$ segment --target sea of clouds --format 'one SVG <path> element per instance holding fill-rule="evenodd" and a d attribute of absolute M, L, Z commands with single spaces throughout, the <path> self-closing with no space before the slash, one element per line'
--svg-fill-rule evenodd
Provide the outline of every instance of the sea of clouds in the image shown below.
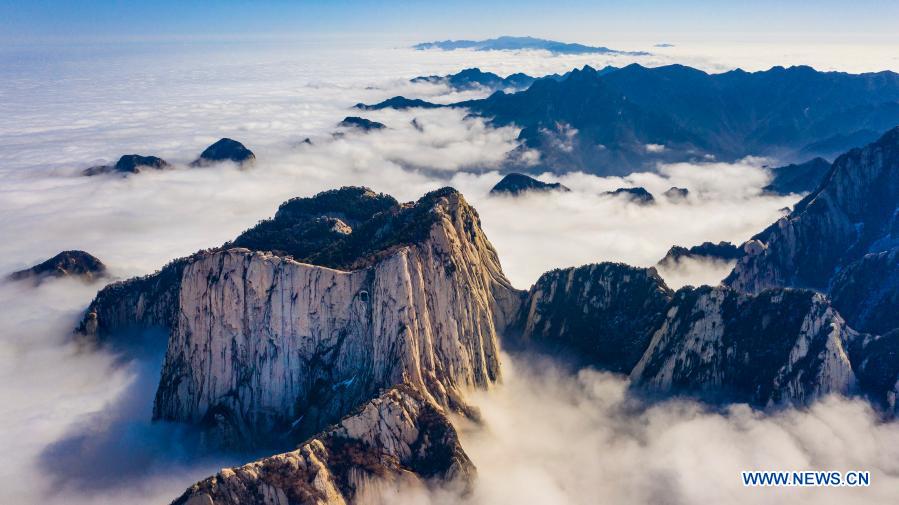
<path fill-rule="evenodd" d="M 0 237 L 0 276 L 36 263 L 66 249 L 84 249 L 105 261 L 116 279 L 150 273 L 173 258 L 225 242 L 275 211 L 285 199 L 345 185 L 364 185 L 409 201 L 443 185 L 455 186 L 474 205 L 512 283 L 525 290 L 544 270 L 606 260 L 652 267 L 672 245 L 692 246 L 707 240 L 741 242 L 775 220 L 800 197 L 764 195 L 769 160 L 749 158 L 733 164 L 713 163 L 661 165 L 656 172 L 613 178 L 581 173 L 533 175 L 565 184 L 573 191 L 516 198 L 489 196 L 505 156 L 518 147 L 516 128 L 494 129 L 461 110 L 354 111 L 356 102 L 372 103 L 399 94 L 445 103 L 487 95 L 485 90 L 457 93 L 439 84 L 409 84 L 411 76 L 451 73 L 473 65 L 505 75 L 519 70 L 538 76 L 589 65 L 685 62 L 715 71 L 722 62 L 699 54 L 671 57 L 554 56 L 544 53 L 419 52 L 401 48 L 338 47 L 323 41 L 290 46 L 254 43 L 204 45 L 181 43 L 19 48 L 0 50 Z M 587 493 L 603 493 L 617 503 L 643 488 L 646 503 L 665 495 L 670 503 L 703 503 L 722 496 L 731 502 L 750 495 L 733 487 L 738 475 L 719 473 L 749 462 L 760 468 L 793 465 L 859 464 L 886 485 L 897 471 L 881 447 L 899 445 L 895 425 L 878 425 L 862 404 L 833 399 L 807 411 L 789 411 L 771 418 L 744 410 L 707 412 L 692 404 L 669 403 L 631 413 L 623 379 L 588 371 L 573 376 L 546 365 L 520 364 L 506 358 L 506 385 L 479 400 L 487 423 L 464 429 L 465 445 L 482 471 L 476 498 L 484 503 L 520 502 L 521 492 L 563 503 L 594 502 Z M 47 282 L 38 287 L 0 282 L 0 440 L 5 456 L 0 464 L 0 503 L 165 503 L 199 478 L 246 459 L 247 455 L 197 459 L 191 449 L 192 435 L 182 427 L 149 423 L 162 350 L 150 349 L 136 360 L 125 361 L 105 352 L 85 352 L 70 342 L 70 330 L 101 285 L 68 280 Z M 795 440 L 792 452 L 764 451 L 763 434 L 796 434 L 826 415 L 869 443 L 857 451 L 831 451 L 825 438 Z M 222 136 L 240 140 L 257 154 L 255 166 L 243 170 L 227 164 L 199 169 L 186 168 L 202 149 Z M 177 169 L 131 176 L 81 177 L 80 170 L 131 153 L 161 156 Z M 716 282 L 728 271 L 728 264 L 696 264 L 663 274 L 671 286 Z M 333 137 L 338 122 L 347 115 L 361 115 L 387 124 L 387 130 Z M 602 194 L 607 191 L 640 185 L 657 196 L 657 205 L 643 206 Z M 712 426 L 720 429 L 706 451 L 689 442 Z M 691 190 L 687 200 L 674 203 L 660 194 L 673 185 Z M 655 478 L 644 480 L 646 462 L 654 455 Z M 722 480 L 702 481 L 704 473 L 715 470 Z M 528 415 L 536 407 L 559 419 Z M 700 481 L 714 488 L 706 494 L 696 491 Z M 520 416 L 529 417 L 514 429 L 506 426 Z M 516 465 L 498 465 L 506 452 Z M 576 428 L 586 439 L 564 436 Z M 729 465 L 713 466 L 715 454 Z M 755 489 L 757 502 L 769 496 Z M 728 457 L 735 443 L 742 452 Z M 881 487 L 872 497 L 889 496 Z"/>

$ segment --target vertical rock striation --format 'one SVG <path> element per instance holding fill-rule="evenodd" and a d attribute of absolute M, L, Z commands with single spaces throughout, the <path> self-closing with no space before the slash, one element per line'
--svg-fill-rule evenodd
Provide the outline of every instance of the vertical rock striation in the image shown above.
<path fill-rule="evenodd" d="M 607 370 L 628 373 L 640 358 L 648 345 L 653 332 L 663 320 L 672 292 L 653 268 L 639 268 L 617 263 L 603 263 L 573 268 L 553 270 L 542 275 L 529 291 L 519 324 L 521 341 L 534 342 L 551 349 L 561 347 L 572 351 L 593 365 Z"/>
<path fill-rule="evenodd" d="M 429 479 L 467 482 L 474 476 L 475 468 L 460 446 L 456 432 L 441 409 L 421 396 L 414 387 L 399 386 L 389 390 L 331 428 L 302 444 L 297 450 L 269 457 L 240 467 L 226 469 L 188 489 L 173 505 L 240 505 L 258 503 L 285 505 L 342 505 L 355 502 L 366 493 L 368 485 L 426 486 Z"/>
<path fill-rule="evenodd" d="M 725 284 L 745 292 L 758 293 L 767 288 L 787 286 L 812 288 L 826 293 L 836 271 L 870 253 L 875 253 L 899 246 L 899 126 L 863 149 L 853 149 L 836 160 L 818 189 L 797 204 L 792 212 L 743 245 L 745 254 L 725 280 Z"/>
<path fill-rule="evenodd" d="M 154 406 L 154 418 L 203 425 L 209 444 L 233 447 L 279 446 L 306 438 L 389 387 L 403 383 L 413 386 L 428 400 L 453 410 L 466 411 L 463 393 L 469 388 L 485 388 L 500 378 L 497 335 L 518 311 L 520 296 L 504 277 L 496 254 L 481 230 L 478 216 L 457 191 L 448 188 L 430 193 L 414 204 L 397 205 L 393 199 L 362 189 L 348 188 L 286 203 L 275 217 L 242 234 L 234 243 L 252 245 L 254 250 L 229 245 L 174 262 L 155 275 L 109 286 L 98 295 L 79 330 L 102 341 L 128 326 L 167 328 L 169 334 L 168 347 Z"/>
<path fill-rule="evenodd" d="M 768 290 L 756 296 L 749 296 L 728 288 L 706 288 L 682 289 L 676 293 L 663 323 L 653 336 L 649 347 L 630 375 L 636 386 L 667 393 L 677 392 L 695 394 L 714 400 L 746 402 L 761 406 L 785 403 L 805 404 L 827 393 L 850 393 L 856 381 L 845 347 L 857 337 L 822 295 L 806 290 Z"/>

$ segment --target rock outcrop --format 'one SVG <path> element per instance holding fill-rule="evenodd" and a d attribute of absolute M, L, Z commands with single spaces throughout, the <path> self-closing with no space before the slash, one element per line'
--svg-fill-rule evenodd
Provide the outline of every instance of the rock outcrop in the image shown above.
<path fill-rule="evenodd" d="M 461 395 L 469 388 L 485 388 L 500 378 L 496 332 L 505 328 L 518 309 L 520 297 L 503 275 L 495 252 L 482 233 L 477 213 L 451 188 L 432 192 L 413 204 L 397 205 L 393 199 L 362 189 L 350 188 L 285 203 L 273 220 L 261 223 L 235 241 L 256 250 L 229 245 L 176 261 L 156 275 L 113 285 L 99 293 L 81 327 L 81 332 L 101 341 L 126 326 L 161 326 L 169 332 L 168 348 L 154 408 L 154 418 L 203 425 L 211 444 L 253 447 L 290 443 L 304 439 L 376 395 L 378 391 L 404 382 L 413 386 L 430 401 L 458 412 L 468 409 Z"/>
<path fill-rule="evenodd" d="M 701 287 L 697 289 L 684 288 L 676 293 L 663 323 L 653 336 L 650 345 L 630 375 L 636 387 L 662 392 L 694 394 L 717 401 L 747 402 L 755 405 L 804 404 L 829 393 L 850 393 L 855 386 L 855 378 L 846 348 L 857 337 L 822 295 L 806 290 L 768 290 L 756 296 L 749 296 L 728 288 Z"/>
<path fill-rule="evenodd" d="M 817 190 L 798 203 L 789 215 L 781 219 L 743 245 L 746 254 L 725 280 L 726 284 L 744 292 L 757 293 L 771 287 L 785 286 L 806 287 L 826 292 L 836 272 L 866 255 L 899 246 L 899 126 L 863 149 L 854 149 L 838 158 Z"/>
<path fill-rule="evenodd" d="M 401 96 L 396 96 L 375 104 L 369 105 L 362 103 L 357 103 L 353 108 L 369 111 L 386 109 L 405 110 L 411 108 L 420 108 L 429 109 L 442 107 L 442 105 L 437 104 L 418 99 L 411 99 Z"/>
<path fill-rule="evenodd" d="M 854 329 L 868 333 L 883 334 L 899 328 L 899 247 L 886 251 L 869 254 L 841 269 L 833 278 L 830 293 L 834 305 Z"/>
<path fill-rule="evenodd" d="M 92 282 L 107 275 L 107 269 L 101 260 L 86 252 L 78 250 L 70 250 L 62 252 L 47 260 L 29 268 L 14 272 L 8 276 L 9 280 L 17 281 L 29 280 L 37 284 L 49 278 L 76 277 L 88 282 Z"/>
<path fill-rule="evenodd" d="M 222 138 L 208 147 L 200 154 L 199 158 L 192 162 L 190 166 L 199 167 L 227 161 L 233 162 L 241 166 L 252 164 L 255 160 L 255 154 L 239 142 L 229 138 Z"/>
<path fill-rule="evenodd" d="M 899 415 L 899 328 L 882 335 L 863 335 L 853 341 L 848 348 L 854 371 L 857 377 L 862 390 L 870 400 L 894 416 Z"/>
<path fill-rule="evenodd" d="M 608 370 L 627 373 L 633 368 L 648 346 L 653 333 L 663 320 L 672 292 L 653 268 L 639 268 L 617 263 L 604 263 L 551 271 L 542 275 L 528 293 L 519 324 L 520 339 L 523 344 L 533 343 L 552 350 L 567 350 L 592 365 Z"/>
<path fill-rule="evenodd" d="M 634 187 L 632 188 L 619 188 L 615 190 L 604 193 L 606 195 L 614 197 L 623 197 L 639 205 L 649 205 L 655 203 L 653 195 L 644 188 L 640 187 Z"/>
<path fill-rule="evenodd" d="M 743 250 L 739 247 L 729 242 L 723 241 L 717 243 L 709 242 L 705 242 L 699 245 L 688 248 L 681 246 L 672 246 L 666 254 L 656 265 L 670 267 L 686 259 L 714 261 L 734 261 L 743 256 Z"/>
<path fill-rule="evenodd" d="M 84 170 L 82 174 L 86 176 L 91 176 L 114 172 L 124 175 L 140 173 L 144 169 L 161 170 L 173 168 L 170 164 L 163 159 L 153 156 L 145 156 L 134 154 L 120 156 L 122 157 L 113 165 L 104 165 L 91 167 Z"/>
<path fill-rule="evenodd" d="M 248 504 L 335 505 L 363 502 L 367 493 L 372 493 L 371 485 L 417 486 L 426 487 L 432 479 L 442 482 L 456 482 L 465 487 L 475 474 L 475 468 L 461 447 L 454 429 L 441 409 L 421 396 L 415 388 L 399 385 L 367 403 L 358 412 L 345 418 L 337 425 L 303 443 L 297 450 L 269 457 L 240 467 L 226 469 L 188 489 L 173 505 L 244 505 Z"/>
<path fill-rule="evenodd" d="M 524 90 L 534 82 L 537 78 L 521 73 L 512 74 L 504 78 L 494 73 L 482 71 L 478 68 L 468 68 L 457 73 L 443 76 L 433 75 L 416 77 L 409 81 L 413 83 L 427 83 L 444 84 L 456 91 L 462 91 L 482 88 L 494 91 L 501 90 Z"/>
<path fill-rule="evenodd" d="M 689 194 L 689 190 L 685 188 L 675 187 L 671 187 L 662 194 L 670 201 L 677 202 L 682 201 L 688 198 Z"/>
<path fill-rule="evenodd" d="M 516 196 L 524 193 L 533 192 L 543 192 L 556 191 L 567 192 L 571 190 L 560 183 L 546 183 L 524 174 L 516 173 L 510 173 L 505 176 L 490 190 L 490 194 L 497 195 L 511 195 Z"/>
<path fill-rule="evenodd" d="M 384 124 L 379 122 L 356 116 L 348 116 L 341 121 L 337 126 L 350 129 L 356 129 L 365 132 L 369 132 L 375 130 L 380 130 L 386 128 Z"/>

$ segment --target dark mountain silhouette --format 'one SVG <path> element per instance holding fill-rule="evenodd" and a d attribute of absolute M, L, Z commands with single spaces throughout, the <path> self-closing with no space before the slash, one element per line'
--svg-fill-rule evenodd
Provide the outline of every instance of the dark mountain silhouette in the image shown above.
<path fill-rule="evenodd" d="M 643 205 L 648 205 L 655 202 L 653 195 L 644 188 L 640 187 L 635 187 L 631 188 L 619 188 L 615 190 L 604 193 L 606 195 L 617 197 L 624 197 L 636 203 Z"/>
<path fill-rule="evenodd" d="M 227 138 L 222 138 L 205 149 L 201 154 L 198 159 L 191 163 L 191 166 L 198 167 L 226 161 L 230 161 L 241 165 L 250 164 L 255 161 L 255 155 L 240 142 Z"/>
<path fill-rule="evenodd" d="M 61 252 L 53 257 L 32 267 L 12 273 L 8 278 L 15 281 L 30 280 L 37 284 L 48 278 L 76 277 L 89 282 L 106 275 L 106 267 L 101 260 L 86 252 L 78 250 L 71 250 Z"/>
<path fill-rule="evenodd" d="M 82 174 L 86 176 L 91 176 L 114 172 L 119 173 L 124 175 L 140 173 L 143 168 L 158 170 L 168 169 L 172 167 L 169 163 L 162 159 L 154 156 L 145 156 L 134 154 L 120 156 L 122 157 L 113 165 L 104 165 L 91 167 L 84 170 Z"/>
<path fill-rule="evenodd" d="M 590 46 L 574 43 L 566 43 L 557 41 L 528 37 L 501 36 L 496 38 L 477 41 L 471 40 L 450 40 L 427 42 L 417 44 L 412 47 L 419 50 L 436 49 L 447 51 L 461 49 L 468 49 L 478 51 L 509 50 L 544 50 L 559 54 L 613 54 L 637 56 L 649 55 L 650 53 L 640 51 L 636 52 L 621 51 L 599 46 Z"/>
<path fill-rule="evenodd" d="M 340 127 L 358 129 L 362 131 L 367 132 L 374 130 L 379 130 L 387 127 L 382 123 L 370 120 L 365 118 L 354 116 L 348 116 L 341 121 L 338 125 Z"/>
<path fill-rule="evenodd" d="M 487 88 L 495 90 L 507 89 L 518 90 L 527 89 L 537 78 L 521 73 L 512 74 L 504 78 L 494 73 L 482 71 L 478 68 L 467 68 L 457 73 L 443 76 L 432 75 L 415 77 L 409 82 L 418 83 L 424 82 L 445 84 L 456 90 L 466 90 L 480 88 Z"/>
<path fill-rule="evenodd" d="M 766 191 L 783 195 L 793 193 L 806 193 L 815 190 L 830 169 L 831 163 L 821 157 L 799 164 L 792 164 L 771 169 L 773 178 L 770 184 L 762 188 Z"/>
<path fill-rule="evenodd" d="M 411 99 L 401 96 L 397 96 L 372 105 L 367 105 L 363 103 L 358 103 L 353 107 L 357 109 L 370 111 L 373 110 L 379 110 L 389 108 L 398 110 L 402 110 L 412 108 L 439 108 L 441 105 L 429 102 L 419 99 Z"/>
<path fill-rule="evenodd" d="M 681 200 L 686 199 L 689 195 L 689 190 L 685 188 L 675 187 L 671 187 L 662 194 L 670 200 Z"/>
<path fill-rule="evenodd" d="M 535 192 L 558 191 L 567 192 L 571 190 L 560 183 L 546 183 L 524 174 L 516 173 L 511 173 L 507 175 L 491 189 L 490 194 L 500 194 L 517 195 L 528 192 Z"/>
<path fill-rule="evenodd" d="M 705 242 L 699 245 L 688 248 L 681 246 L 672 246 L 666 254 L 657 264 L 660 266 L 672 266 L 685 258 L 705 260 L 731 261 L 736 260 L 743 256 L 743 252 L 741 248 L 729 242 L 722 241 L 717 243 L 709 242 Z"/>
<path fill-rule="evenodd" d="M 584 170 L 594 173 L 619 175 L 653 168 L 658 161 L 674 161 L 714 159 L 732 161 L 751 154 L 783 157 L 815 155 L 809 147 L 840 135 L 849 136 L 861 130 L 884 131 L 899 124 L 899 75 L 892 72 L 857 74 L 817 71 L 809 67 L 776 68 L 754 73 L 736 70 L 715 75 L 681 65 L 648 68 L 635 64 L 603 74 L 589 66 L 573 71 L 563 80 L 539 79 L 526 90 L 512 94 L 498 92 L 485 99 L 457 103 L 501 126 L 513 124 L 522 127 L 520 138 L 527 147 L 541 150 L 545 166 L 557 170 Z M 664 150 L 646 148 L 651 144 L 666 146 Z M 571 141 L 561 142 L 574 132 Z M 821 150 L 830 150 L 826 143 Z"/>
<path fill-rule="evenodd" d="M 862 147 L 870 143 L 875 141 L 882 135 L 883 131 L 876 131 L 868 129 L 864 129 L 846 134 L 840 133 L 819 141 L 814 142 L 802 148 L 799 152 L 800 156 L 808 157 L 811 155 L 815 155 L 829 159 L 834 159 L 839 155 L 852 149 L 858 147 Z"/>

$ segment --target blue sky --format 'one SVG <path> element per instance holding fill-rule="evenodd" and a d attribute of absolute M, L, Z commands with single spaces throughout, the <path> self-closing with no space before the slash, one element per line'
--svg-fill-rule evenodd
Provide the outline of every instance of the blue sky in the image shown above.
<path fill-rule="evenodd" d="M 550 37 L 568 41 L 597 42 L 608 40 L 689 38 L 693 40 L 750 39 L 755 41 L 793 39 L 807 41 L 899 41 L 895 25 L 899 15 L 899 3 L 894 0 L 770 0 L 740 1 L 684 0 L 676 2 L 660 0 L 599 1 L 465 0 L 450 2 L 367 0 L 306 1 L 302 0 L 167 0 L 145 1 L 101 0 L 0 0 L 0 38 L 6 41 L 27 42 L 37 40 L 117 40 L 210 37 L 303 36 L 357 36 L 402 41 L 426 39 L 483 37 L 507 34 Z"/>

